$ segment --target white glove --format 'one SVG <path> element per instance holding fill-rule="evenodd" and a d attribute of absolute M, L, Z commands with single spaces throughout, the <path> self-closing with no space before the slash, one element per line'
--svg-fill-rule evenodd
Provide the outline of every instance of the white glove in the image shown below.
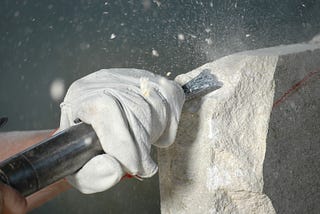
<path fill-rule="evenodd" d="M 143 178 L 150 177 L 156 173 L 158 168 L 150 156 L 150 152 L 151 144 L 161 147 L 166 147 L 172 144 L 175 138 L 177 128 L 184 99 L 184 93 L 180 86 L 175 82 L 156 75 L 144 70 L 132 69 L 116 69 L 104 69 L 91 74 L 76 81 L 71 85 L 61 106 L 61 113 L 60 130 L 65 129 L 75 124 L 74 120 L 79 119 L 87 124 L 91 124 L 97 135 L 106 154 L 96 156 L 87 163 L 75 174 L 68 177 L 68 181 L 79 190 L 84 193 L 93 193 L 103 191 L 115 185 L 127 172 L 131 175 L 136 175 Z"/>

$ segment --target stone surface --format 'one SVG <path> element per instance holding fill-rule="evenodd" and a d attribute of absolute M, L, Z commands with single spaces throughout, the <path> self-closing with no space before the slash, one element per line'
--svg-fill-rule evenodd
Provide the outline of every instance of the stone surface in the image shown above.
<path fill-rule="evenodd" d="M 315 102 L 311 95 L 305 104 L 303 95 L 296 97 L 287 95 L 274 106 L 274 102 L 278 100 L 298 81 L 304 78 L 313 69 L 320 67 L 320 46 L 313 43 L 277 47 L 244 52 L 228 56 L 202 66 L 186 74 L 177 77 L 177 81 L 185 83 L 204 69 L 209 69 L 224 84 L 222 88 L 209 94 L 203 98 L 186 103 L 182 116 L 175 144 L 169 148 L 160 150 L 158 159 L 159 165 L 161 208 L 162 213 L 270 213 L 291 211 L 288 204 L 285 209 L 281 209 L 284 194 L 280 194 L 282 182 L 277 177 L 284 166 L 276 169 L 277 161 L 282 160 L 283 151 L 279 153 L 273 151 L 265 169 L 263 168 L 266 151 L 269 145 L 276 144 L 274 135 L 279 133 L 271 131 L 283 125 L 282 140 L 288 140 L 285 136 L 292 132 L 299 136 L 299 128 L 284 131 L 294 120 L 278 114 L 276 108 L 284 110 L 288 108 L 304 108 L 303 104 L 309 105 L 311 109 L 318 111 L 315 116 L 319 118 L 319 99 Z M 300 100 L 300 104 L 290 104 L 287 108 L 280 107 L 286 102 L 288 97 Z M 292 113 L 291 118 L 302 117 Z M 311 129 L 319 123 L 313 122 Z M 267 178 L 267 182 L 264 188 L 264 182 Z M 317 90 L 319 95 L 319 85 Z M 272 186 L 276 183 L 277 187 Z"/>

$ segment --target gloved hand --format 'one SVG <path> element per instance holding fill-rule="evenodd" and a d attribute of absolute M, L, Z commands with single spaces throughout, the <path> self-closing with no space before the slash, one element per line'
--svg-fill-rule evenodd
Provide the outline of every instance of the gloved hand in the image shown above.
<path fill-rule="evenodd" d="M 75 120 L 79 119 L 87 124 L 91 124 L 97 135 L 106 154 L 96 156 L 88 162 L 75 174 L 68 177 L 68 181 L 79 190 L 84 193 L 92 193 L 104 191 L 117 183 L 126 173 L 143 178 L 150 177 L 156 173 L 158 168 L 155 162 L 151 159 L 150 154 L 151 144 L 161 147 L 166 147 L 172 144 L 175 138 L 177 128 L 184 99 L 184 93 L 180 86 L 175 82 L 153 74 L 144 70 L 132 69 L 116 69 L 104 69 L 91 74 L 80 79 L 74 82 L 69 89 L 61 106 L 61 113 L 60 130 L 65 129 L 75 124 Z"/>

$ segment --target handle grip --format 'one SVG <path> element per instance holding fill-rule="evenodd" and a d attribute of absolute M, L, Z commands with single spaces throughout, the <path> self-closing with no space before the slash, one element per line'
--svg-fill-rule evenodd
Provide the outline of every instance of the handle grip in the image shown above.
<path fill-rule="evenodd" d="M 97 155 L 104 153 L 97 136 L 92 127 L 84 123 L 80 123 L 65 130 L 52 137 L 33 146 L 24 151 L 23 151 L 0 163 L 0 181 L 9 185 L 18 191 L 24 196 L 28 196 L 37 191 L 77 171 L 87 162 L 92 158 Z"/>

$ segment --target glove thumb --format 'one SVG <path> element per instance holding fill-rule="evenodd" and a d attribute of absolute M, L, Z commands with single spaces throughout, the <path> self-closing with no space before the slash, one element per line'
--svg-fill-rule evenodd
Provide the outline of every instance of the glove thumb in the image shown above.
<path fill-rule="evenodd" d="M 120 181 L 120 180 L 125 174 L 121 166 L 118 161 L 111 156 L 107 154 L 103 154 L 97 156 L 93 158 L 89 161 L 76 173 L 67 177 L 68 182 L 82 193 L 88 194 L 105 191 L 113 186 Z"/>

